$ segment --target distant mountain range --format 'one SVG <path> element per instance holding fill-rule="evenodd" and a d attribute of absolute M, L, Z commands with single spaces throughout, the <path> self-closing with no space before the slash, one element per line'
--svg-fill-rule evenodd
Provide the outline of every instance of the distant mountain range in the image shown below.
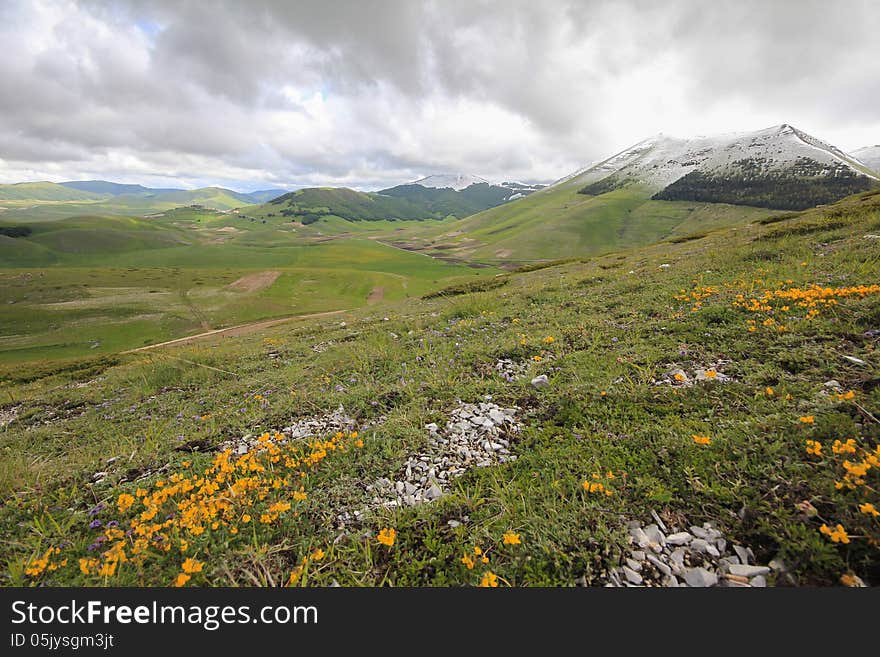
<path fill-rule="evenodd" d="M 795 210 L 830 202 L 876 185 L 880 176 L 880 146 L 863 147 L 851 155 L 790 125 L 784 124 L 753 132 L 708 137 L 678 138 L 659 134 L 642 141 L 602 161 L 579 170 L 548 186 L 507 181 L 494 182 L 470 173 L 438 173 L 374 192 L 361 192 L 345 188 L 319 187 L 293 191 L 273 189 L 244 193 L 216 186 L 197 189 L 158 188 L 96 180 L 57 183 L 43 182 L 0 185 L 0 201 L 12 201 L 7 208 L 11 219 L 15 213 L 44 212 L 45 204 L 31 209 L 25 203 L 52 204 L 55 215 L 95 212 L 137 214 L 191 205 L 223 210 L 247 206 L 254 216 L 277 217 L 308 225 L 330 216 L 350 221 L 415 220 L 475 217 L 475 222 L 484 227 L 486 221 L 545 220 L 560 214 L 575 220 L 579 203 L 568 201 L 558 207 L 559 190 L 597 198 L 618 190 L 628 190 L 628 199 L 729 204 Z"/>
<path fill-rule="evenodd" d="M 307 225 L 318 221 L 325 217 L 339 217 L 350 221 L 405 220 L 443 219 L 449 217 L 461 218 L 530 194 L 544 186 L 519 183 L 492 183 L 475 175 L 458 173 L 433 175 L 415 181 L 374 192 L 360 192 L 345 188 L 308 188 L 289 193 L 274 199 L 265 206 L 266 212 L 255 211 L 256 215 L 282 216 Z"/>
<path fill-rule="evenodd" d="M 76 202 L 106 204 L 108 210 L 138 212 L 142 210 L 163 209 L 170 207 L 197 204 L 216 209 L 226 210 L 245 205 L 261 204 L 286 193 L 283 189 L 261 190 L 249 193 L 239 192 L 220 187 L 208 187 L 189 190 L 174 188 L 151 188 L 136 184 L 125 184 L 99 180 L 59 182 L 47 182 L 19 183 L 0 186 L 0 201 L 31 201 L 45 203 L 65 203 Z"/>

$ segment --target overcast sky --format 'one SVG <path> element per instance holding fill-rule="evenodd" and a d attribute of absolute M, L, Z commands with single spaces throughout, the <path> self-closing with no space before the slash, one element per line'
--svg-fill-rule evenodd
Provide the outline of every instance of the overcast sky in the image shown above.
<path fill-rule="evenodd" d="M 658 132 L 681 136 L 752 130 L 788 122 L 847 151 L 880 142 L 880 1 L 743 1 L 724 4 L 704 1 L 435 1 L 234 0 L 209 2 L 118 0 L 0 0 L 0 182 L 99 178 L 166 186 L 226 185 L 241 190 L 335 184 L 374 190 L 436 172 L 469 172 L 494 180 L 550 181 Z"/>

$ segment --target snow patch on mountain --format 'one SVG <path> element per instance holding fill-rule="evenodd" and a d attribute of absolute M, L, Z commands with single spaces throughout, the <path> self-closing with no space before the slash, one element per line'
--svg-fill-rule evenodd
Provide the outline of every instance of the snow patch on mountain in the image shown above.
<path fill-rule="evenodd" d="M 428 188 L 450 188 L 456 191 L 460 191 L 474 184 L 493 184 L 488 181 L 478 176 L 467 174 L 456 173 L 458 174 L 437 174 L 428 176 L 407 184 L 418 185 Z"/>
<path fill-rule="evenodd" d="M 869 168 L 876 172 L 880 172 L 880 145 L 875 145 L 862 148 L 852 152 L 853 156 Z"/>
<path fill-rule="evenodd" d="M 609 158 L 558 181 L 554 184 L 590 185 L 613 175 L 620 182 L 640 183 L 657 190 L 664 188 L 694 170 L 718 175 L 738 162 L 745 160 L 760 161 L 763 171 L 785 170 L 794 166 L 799 159 L 806 158 L 833 169 L 842 165 L 862 175 L 877 179 L 876 174 L 859 162 L 838 149 L 787 124 L 783 124 L 755 132 L 696 137 L 684 139 L 659 134 L 644 140 Z"/>

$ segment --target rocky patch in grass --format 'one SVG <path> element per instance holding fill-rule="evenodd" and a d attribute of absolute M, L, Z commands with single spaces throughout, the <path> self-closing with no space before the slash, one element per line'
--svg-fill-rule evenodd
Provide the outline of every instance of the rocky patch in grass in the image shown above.
<path fill-rule="evenodd" d="M 459 402 L 458 407 L 452 410 L 444 427 L 431 423 L 425 427 L 429 435 L 429 442 L 423 450 L 410 456 L 394 480 L 382 477 L 366 489 L 373 494 L 369 509 L 413 506 L 440 498 L 449 488 L 452 481 L 474 467 L 488 467 L 516 460 L 516 455 L 511 452 L 511 441 L 523 428 L 516 420 L 518 408 L 505 408 L 488 401 L 476 403 Z M 339 516 L 340 524 L 359 519 L 369 508 L 351 513 L 345 512 Z"/>
<path fill-rule="evenodd" d="M 691 526 L 686 530 L 670 529 L 658 522 L 645 525 L 638 521 L 632 521 L 628 526 L 630 548 L 622 565 L 607 571 L 607 587 L 692 587 L 696 588 L 720 586 L 725 587 L 767 587 L 770 574 L 784 574 L 784 565 L 776 560 L 765 566 L 755 564 L 755 556 L 751 549 L 729 543 L 712 523 L 707 522 L 700 526 Z"/>
<path fill-rule="evenodd" d="M 526 362 L 519 362 L 509 359 L 500 359 L 495 363 L 494 370 L 503 380 L 511 382 L 524 377 L 529 370 L 530 364 Z"/>

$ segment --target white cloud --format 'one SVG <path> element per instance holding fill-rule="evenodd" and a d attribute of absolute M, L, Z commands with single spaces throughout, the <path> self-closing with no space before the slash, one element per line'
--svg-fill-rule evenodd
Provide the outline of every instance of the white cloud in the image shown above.
<path fill-rule="evenodd" d="M 376 189 L 438 171 L 465 171 L 491 178 L 551 180 L 657 132 L 687 135 L 750 130 L 788 121 L 847 150 L 880 140 L 880 67 L 875 43 L 880 27 L 880 8 L 868 1 L 826 5 L 810 0 L 793 4 L 749 1 L 724 8 L 692 0 L 660 4 L 645 2 L 348 2 L 218 2 L 208 11 L 196 3 L 89 0 L 15 0 L 0 5 L 0 39 L 6 55 L 0 59 L 0 180 L 92 178 L 182 185 L 227 184 L 243 188 L 333 184 Z"/>

